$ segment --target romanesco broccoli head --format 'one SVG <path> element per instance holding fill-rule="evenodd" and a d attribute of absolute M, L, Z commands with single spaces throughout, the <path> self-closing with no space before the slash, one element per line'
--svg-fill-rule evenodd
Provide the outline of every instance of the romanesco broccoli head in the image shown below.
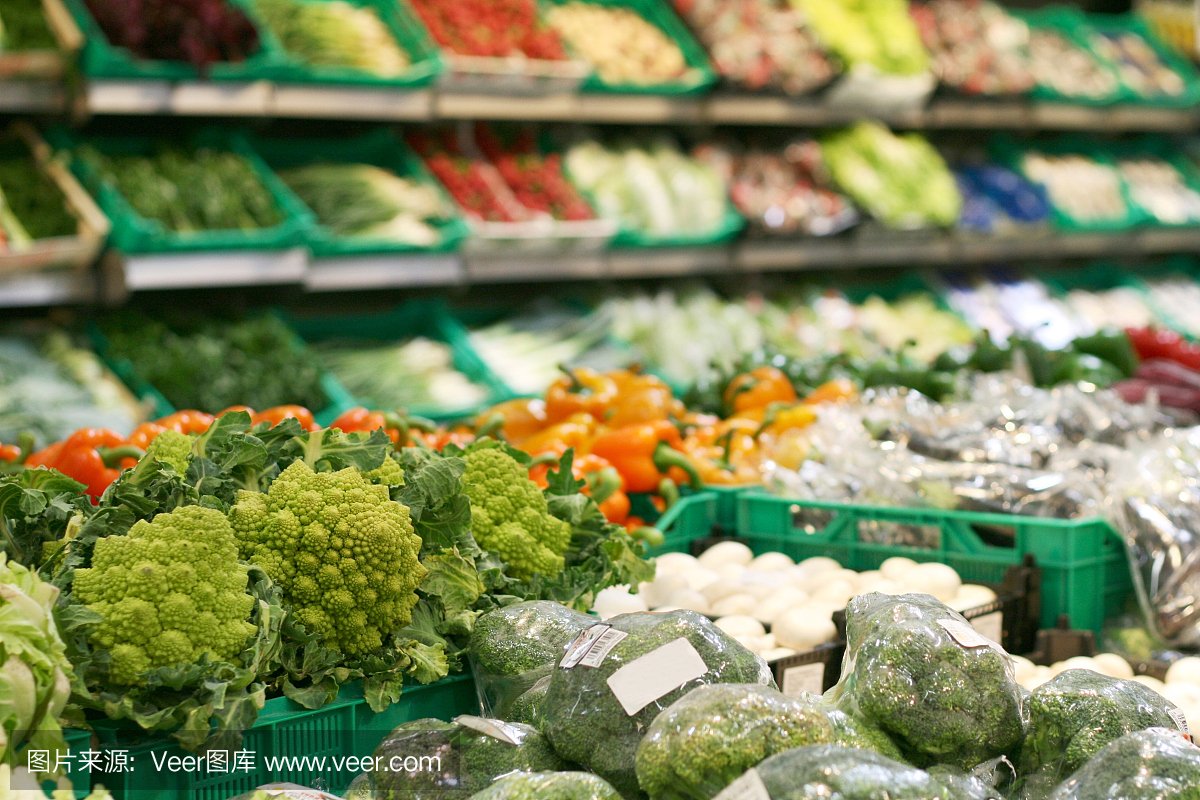
<path fill-rule="evenodd" d="M 1176 727 L 1171 712 L 1180 713 L 1171 702 L 1153 690 L 1137 682 L 1108 677 L 1090 670 L 1066 670 L 1033 691 L 1028 701 L 1029 731 L 1021 752 L 1021 773 L 1030 774 L 1049 767 L 1056 782 L 1079 768 L 1101 748 L 1124 734 L 1153 727 Z"/>
<path fill-rule="evenodd" d="M 542 707 L 542 726 L 558 754 L 580 764 L 609 781 L 626 798 L 642 797 L 635 772 L 635 756 L 642 737 L 657 715 L 699 685 L 720 683 L 757 684 L 775 687 L 767 664 L 703 616 L 687 610 L 665 613 L 634 613 L 615 616 L 571 644 L 566 653 L 567 665 L 583 657 L 594 636 L 607 630 L 611 649 L 585 654 L 597 665 L 583 664 L 552 669 L 548 692 Z M 629 667 L 622 678 L 632 683 L 659 676 L 664 658 L 672 664 L 683 663 L 705 667 L 698 677 L 684 677 L 675 688 L 636 708 L 626 709 L 607 682 L 620 669 Z M 627 634 L 614 643 L 612 630 Z M 653 653 L 654 658 L 638 661 Z"/>
<path fill-rule="evenodd" d="M 822 744 L 797 748 L 772 756 L 754 768 L 772 800 L 820 800 L 830 798 L 845 800 L 962 800 L 969 799 L 927 772 L 867 750 Z"/>
<path fill-rule="evenodd" d="M 1176 729 L 1152 728 L 1126 734 L 1103 747 L 1082 767 L 1050 794 L 1048 800 L 1200 800 L 1200 748 L 1186 741 Z"/>
<path fill-rule="evenodd" d="M 746 771 L 768 757 L 796 747 L 835 741 L 834 727 L 814 699 L 790 698 L 775 689 L 757 684 L 717 684 L 697 687 L 659 714 L 650 725 L 636 752 L 636 771 L 640 788 L 656 800 L 709 800 Z"/>
<path fill-rule="evenodd" d="M 1001 647 L 977 636 L 965 619 L 929 595 L 913 594 L 894 596 L 872 593 L 853 598 L 847 608 L 847 649 L 840 682 L 826 695 L 841 709 L 875 724 L 895 739 L 908 759 L 920 767 L 944 762 L 968 769 L 979 763 L 1016 750 L 1024 737 L 1023 698 L 1010 658 Z"/>
<path fill-rule="evenodd" d="M 390 499 L 387 487 L 369 483 L 357 469 L 349 468 L 331 473 L 316 473 L 302 461 L 296 461 L 282 472 L 265 493 L 241 491 L 229 515 L 242 558 L 262 568 L 283 589 L 284 599 L 307 630 L 349 655 L 362 655 L 381 647 L 386 637 L 409 623 L 417 598 L 415 591 L 428 571 L 418 561 L 421 543 L 412 526 L 408 508 Z"/>
<path fill-rule="evenodd" d="M 389 455 L 378 468 L 363 473 L 364 478 L 371 483 L 391 487 L 404 485 L 405 479 L 403 469 L 397 460 Z"/>
<path fill-rule="evenodd" d="M 620 800 L 620 795 L 603 779 L 589 773 L 581 772 L 519 772 L 502 777 L 483 790 L 471 796 L 470 800 Z"/>
<path fill-rule="evenodd" d="M 465 453 L 466 467 L 462 480 L 472 508 L 472 531 L 479 546 L 498 554 L 509 567 L 509 573 L 518 578 L 529 578 L 534 574 L 555 575 L 565 567 L 563 555 L 570 543 L 572 532 L 570 525 L 549 513 L 545 496 L 535 482 L 529 478 L 527 469 L 503 450 L 498 441 L 486 439 L 471 446 Z"/>
<path fill-rule="evenodd" d="M 168 464 L 173 467 L 176 473 L 181 476 L 186 474 L 193 441 L 191 436 L 172 430 L 165 430 L 157 435 L 150 443 L 143 458 L 160 461 Z"/>
<path fill-rule="evenodd" d="M 91 567 L 75 570 L 73 596 L 105 619 L 91 635 L 92 644 L 111 651 L 110 679 L 117 684 L 138 685 L 147 670 L 197 661 L 203 654 L 216 661 L 233 662 L 255 630 L 249 619 L 255 602 L 247 590 L 247 567 L 238 563 L 238 548 L 229 522 L 219 511 L 198 506 L 188 506 L 135 523 L 126 535 L 101 538 L 96 542 Z"/>

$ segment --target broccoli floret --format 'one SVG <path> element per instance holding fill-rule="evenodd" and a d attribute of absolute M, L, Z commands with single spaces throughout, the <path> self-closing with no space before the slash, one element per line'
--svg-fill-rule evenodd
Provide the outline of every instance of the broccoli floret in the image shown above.
<path fill-rule="evenodd" d="M 512 722 L 519 722 L 527 724 L 540 730 L 543 726 L 543 719 L 542 708 L 549 690 L 550 675 L 548 674 L 541 678 L 531 687 L 513 701 L 509 707 L 506 719 Z"/>
<path fill-rule="evenodd" d="M 823 744 L 792 749 L 769 758 L 754 768 L 772 800 L 962 800 L 966 799 L 927 772 L 867 750 Z"/>
<path fill-rule="evenodd" d="M 387 487 L 368 483 L 357 469 L 349 468 L 332 473 L 316 473 L 302 461 L 296 461 L 277 477 L 266 494 L 241 490 L 229 515 L 243 559 L 259 566 L 283 588 L 284 599 L 307 630 L 349 655 L 363 655 L 381 647 L 385 638 L 409 623 L 418 598 L 414 591 L 428 572 L 417 560 L 422 542 L 413 529 L 408 508 L 390 499 Z"/>
<path fill-rule="evenodd" d="M 775 689 L 755 684 L 720 684 L 697 687 L 658 715 L 648 729 L 636 752 L 636 772 L 641 789 L 657 800 L 708 800 L 747 770 L 771 755 L 802 746 L 836 741 L 834 727 L 816 701 L 790 698 Z"/>
<path fill-rule="evenodd" d="M 1051 793 L 1049 800 L 1200 800 L 1200 749 L 1185 740 L 1177 729 L 1153 728 L 1126 734 L 1102 748 L 1080 769 Z"/>
<path fill-rule="evenodd" d="M 870 722 L 836 708 L 825 706 L 826 714 L 832 724 L 835 735 L 833 743 L 846 747 L 870 750 L 897 761 L 905 760 L 898 745 L 882 730 Z"/>
<path fill-rule="evenodd" d="M 363 473 L 363 477 L 370 483 L 390 487 L 404 486 L 405 482 L 404 472 L 399 462 L 390 454 L 380 466 L 374 469 Z"/>
<path fill-rule="evenodd" d="M 1076 770 L 1104 746 L 1127 733 L 1154 727 L 1176 727 L 1171 715 L 1176 706 L 1151 689 L 1134 681 L 1116 679 L 1088 670 L 1066 670 L 1033 691 L 1029 701 L 1030 728 L 1021 752 L 1021 772 L 1029 775 L 1048 768 L 1055 782 Z"/>
<path fill-rule="evenodd" d="M 509 718 L 512 702 L 543 677 L 547 676 L 562 657 L 566 647 L 580 632 L 596 623 L 597 619 L 552 601 L 534 601 L 511 605 L 483 615 L 476 620 L 470 639 L 470 656 L 479 693 L 486 713 L 505 719 Z"/>
<path fill-rule="evenodd" d="M 536 574 L 555 575 L 562 571 L 565 562 L 563 555 L 570 543 L 572 530 L 568 523 L 549 514 L 546 498 L 536 483 L 529 478 L 527 468 L 503 450 L 501 444 L 492 438 L 472 444 L 465 452 L 466 468 L 462 478 L 464 490 L 470 499 L 472 530 L 477 543 L 485 549 L 496 552 L 508 566 L 510 575 L 525 580 Z"/>
<path fill-rule="evenodd" d="M 517 773 L 500 778 L 488 787 L 472 796 L 469 800 L 620 800 L 620 795 L 606 782 L 597 776 L 582 772 L 538 772 L 534 773 Z"/>
<path fill-rule="evenodd" d="M 775 687 L 766 663 L 700 615 L 687 610 L 666 613 L 636 613 L 620 615 L 603 624 L 628 635 L 614 644 L 595 667 L 588 664 L 553 669 L 546 699 L 542 707 L 544 728 L 558 754 L 582 765 L 609 781 L 626 798 L 640 797 L 634 765 L 636 751 L 644 732 L 660 712 L 699 685 L 717 683 L 753 683 Z M 694 659 L 687 651 L 688 644 L 708 669 L 697 678 L 689 679 L 629 714 L 607 682 L 615 673 L 640 658 L 667 645 Z M 638 680 L 636 664 L 621 675 L 632 682 Z M 568 648 L 567 657 L 581 655 L 573 648 Z M 662 668 L 656 666 L 654 676 L 658 678 Z"/>
<path fill-rule="evenodd" d="M 555 771 L 568 769 L 571 765 L 558 756 L 542 734 L 529 726 L 461 716 L 454 724 L 434 719 L 423 719 L 403 724 L 396 729 L 376 748 L 371 783 L 377 800 L 416 800 L 446 796 L 461 797 L 484 788 L 499 776 L 516 771 Z M 421 768 L 408 771 L 402 768 L 409 758 L 437 758 L 438 769 Z M 500 735 L 510 737 L 510 742 L 458 722 L 486 727 L 493 725 Z"/>
<path fill-rule="evenodd" d="M 838 708 L 874 723 L 896 740 L 909 761 L 921 767 L 943 762 L 968 769 L 981 762 L 1016 750 L 1024 735 L 1022 692 L 1015 680 L 1011 659 L 999 646 L 977 637 L 964 618 L 932 597 L 920 594 L 894 596 L 872 593 L 853 598 L 847 608 L 847 651 L 840 682 L 827 695 Z"/>
<path fill-rule="evenodd" d="M 110 679 L 119 685 L 141 685 L 144 673 L 155 668 L 192 663 L 205 654 L 213 661 L 233 662 L 256 630 L 250 619 L 255 600 L 247 591 L 247 567 L 238 563 L 237 547 L 232 527 L 221 512 L 200 506 L 188 506 L 135 523 L 126 534 L 103 537 L 96 542 L 91 567 L 75 570 L 73 597 L 104 618 L 89 638 L 95 646 L 111 651 Z"/>
<path fill-rule="evenodd" d="M 143 459 L 151 459 L 169 464 L 178 475 L 182 476 L 186 474 L 192 446 L 193 438 L 183 433 L 168 429 L 160 433 L 152 440 L 147 448 Z"/>

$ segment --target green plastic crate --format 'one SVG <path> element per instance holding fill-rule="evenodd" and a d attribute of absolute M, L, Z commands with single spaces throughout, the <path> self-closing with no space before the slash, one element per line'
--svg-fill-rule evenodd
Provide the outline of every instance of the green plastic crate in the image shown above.
<path fill-rule="evenodd" d="M 630 8 L 667 35 L 680 49 L 691 72 L 691 79 L 665 83 L 650 84 L 628 83 L 611 84 L 604 81 L 594 71 L 585 81 L 581 88 L 587 92 L 656 94 L 665 95 L 691 95 L 705 91 L 716 83 L 718 78 L 705 50 L 697 41 L 673 9 L 664 0 L 586 0 L 589 4 Z M 565 5 L 573 0 L 543 0 L 544 4 Z"/>
<path fill-rule="evenodd" d="M 103 31 L 82 0 L 60 0 L 87 39 L 79 58 L 79 65 L 83 73 L 90 78 L 182 81 L 202 78 L 217 81 L 250 81 L 268 79 L 278 76 L 284 61 L 283 52 L 270 30 L 254 21 L 259 34 L 259 51 L 243 62 L 213 62 L 203 75 L 192 65 L 186 62 L 145 59 L 137 56 L 127 48 L 110 43 Z M 244 2 L 229 0 L 233 4 L 245 8 Z"/>
<path fill-rule="evenodd" d="M 611 242 L 611 248 L 646 248 L 704 246 L 722 244 L 736 237 L 744 227 L 745 221 L 727 197 L 725 214 L 720 225 L 714 230 L 706 233 L 669 236 L 656 236 L 621 228 Z"/>
<path fill-rule="evenodd" d="M 411 149 L 391 129 L 379 129 L 355 138 L 319 139 L 300 138 L 290 139 L 273 139 L 251 138 L 251 145 L 272 169 L 279 170 L 308 164 L 325 162 L 344 163 L 364 163 L 390 170 L 399 176 L 411 178 L 434 187 L 454 212 L 452 218 L 436 226 L 442 237 L 441 245 L 429 249 L 405 243 L 366 237 L 341 237 L 329 230 L 306 208 L 314 221 L 306 234 L 307 243 L 315 258 L 415 252 L 448 252 L 456 249 L 469 231 L 454 202 Z"/>
<path fill-rule="evenodd" d="M 71 781 L 74 798 L 84 798 L 91 792 L 92 776 L 89 768 L 79 768 L 86 763 L 82 760 L 84 752 L 91 750 L 91 734 L 89 730 L 68 728 L 63 730 L 63 737 L 68 749 L 68 761 L 71 770 L 64 775 Z M 43 791 L 48 794 L 56 789 L 56 781 L 45 781 L 42 785 Z"/>
<path fill-rule="evenodd" d="M 94 195 L 102 209 L 112 221 L 111 245 L 124 253 L 174 253 L 228 250 L 280 250 L 303 245 L 307 232 L 314 222 L 311 213 L 254 151 L 242 135 L 228 130 L 206 129 L 185 141 L 186 146 L 231 150 L 246 158 L 274 200 L 282 215 L 282 222 L 272 227 L 252 231 L 232 230 L 215 230 L 180 233 L 169 230 L 159 222 L 141 217 L 111 182 L 102 180 L 99 175 L 80 159 L 71 158 L 71 170 Z M 76 138 L 62 130 L 49 132 L 47 137 L 57 149 L 68 150 L 85 142 L 108 154 L 148 154 L 153 152 L 161 140 L 149 137 L 131 135 Z"/>
<path fill-rule="evenodd" d="M 1179 75 L 1184 84 L 1183 92 L 1176 96 L 1143 97 L 1122 81 L 1125 95 L 1123 101 L 1145 105 L 1169 108 L 1193 108 L 1200 100 L 1200 75 L 1193 64 L 1160 39 L 1143 18 L 1135 14 L 1113 14 L 1093 13 L 1086 16 L 1086 35 L 1133 34 L 1141 38 L 1167 68 Z"/>
<path fill-rule="evenodd" d="M 1096 152 L 1104 152 L 1113 165 L 1119 165 L 1120 159 L 1143 157 L 1158 158 L 1174 167 L 1179 173 L 1185 186 L 1200 193 L 1200 169 L 1165 138 L 1148 136 L 1129 142 L 1105 142 L 1102 147 L 1096 147 Z M 1190 220 L 1179 223 L 1168 223 L 1160 220 L 1138 202 L 1126 180 L 1125 183 L 1129 204 L 1140 223 L 1156 227 L 1193 227 L 1200 226 L 1200 220 Z"/>
<path fill-rule="evenodd" d="M 718 526 L 725 535 L 732 535 L 736 529 L 737 500 L 741 493 L 760 489 L 759 484 L 751 485 L 706 485 L 698 492 L 686 487 L 681 488 L 682 499 L 674 507 L 661 514 L 654 505 L 650 494 L 640 493 L 630 493 L 631 507 L 631 515 L 637 516 L 652 525 L 673 524 L 675 517 L 669 516 L 675 507 L 687 500 L 694 500 L 697 496 L 712 497 L 716 504 L 712 524 Z"/>
<path fill-rule="evenodd" d="M 335 339 L 382 342 L 390 342 L 421 336 L 448 344 L 451 349 L 454 367 L 472 381 L 486 388 L 490 395 L 484 407 L 508 398 L 510 394 L 504 384 L 471 349 L 466 333 L 450 314 L 442 302 L 413 300 L 383 313 L 314 318 L 286 317 L 292 327 L 307 343 Z M 438 420 L 449 420 L 475 416 L 483 407 L 466 407 L 454 409 L 412 407 L 408 412 Z M 365 405 L 347 392 L 349 406 Z"/>
<path fill-rule="evenodd" d="M 278 80 L 299 83 L 336 85 L 341 84 L 359 85 L 379 88 L 414 89 L 426 86 L 436 80 L 443 68 L 442 56 L 424 28 L 411 14 L 406 5 L 389 0 L 350 0 L 354 5 L 373 9 L 403 50 L 407 51 L 411 62 L 409 68 L 400 75 L 386 77 L 348 67 L 314 66 L 293 55 L 280 42 L 279 47 L 281 65 L 276 75 Z M 256 14 L 256 23 L 260 30 L 269 28 Z M 306 0 L 310 2 L 327 2 L 330 0 Z M 247 0 L 252 7 L 254 0 Z"/>
<path fill-rule="evenodd" d="M 1036 100 L 1091 106 L 1105 106 L 1127 100 L 1126 91 L 1118 73 L 1109 60 L 1093 50 L 1087 36 L 1087 19 L 1077 8 L 1058 5 L 1049 5 L 1034 10 L 1028 9 L 1008 8 L 1006 12 L 1024 21 L 1033 29 L 1048 29 L 1058 33 L 1071 43 L 1081 47 L 1092 55 L 1100 65 L 1112 74 L 1115 79 L 1115 88 L 1111 94 L 1100 97 L 1065 95 L 1050 87 L 1036 84 L 1030 95 Z"/>
<path fill-rule="evenodd" d="M 857 505 L 788 499 L 759 492 L 747 492 L 738 497 L 738 532 L 756 552 L 779 550 L 798 560 L 819 555 L 832 557 L 845 567 L 859 571 L 876 569 L 890 556 L 905 556 L 917 561 L 936 561 L 953 566 L 965 582 L 1001 583 L 1006 569 L 1031 554 L 1043 571 L 1041 627 L 1054 627 L 1060 615 L 1067 615 L 1074 627 L 1100 632 L 1106 617 L 1120 613 L 1133 592 L 1132 577 L 1124 543 L 1110 525 L 1100 518 L 1067 520 L 960 511 Z M 937 529 L 942 543 L 935 549 L 859 542 L 860 530 L 878 523 L 893 523 Z M 985 544 L 980 532 L 1012 537 L 1012 548 Z"/>
<path fill-rule="evenodd" d="M 715 492 L 704 491 L 682 498 L 657 519 L 657 526 L 664 534 L 664 544 L 649 549 L 648 555 L 653 557 L 670 552 L 689 552 L 693 541 L 722 533 L 718 525 L 718 517 L 720 500 Z"/>

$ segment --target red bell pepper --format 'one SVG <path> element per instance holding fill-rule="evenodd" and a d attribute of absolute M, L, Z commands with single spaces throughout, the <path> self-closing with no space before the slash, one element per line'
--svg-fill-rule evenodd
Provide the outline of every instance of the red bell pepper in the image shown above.
<path fill-rule="evenodd" d="M 56 470 L 87 485 L 87 494 L 97 500 L 122 471 L 119 467 L 123 459 L 140 457 L 143 453 L 141 449 L 129 444 L 127 439 L 114 431 L 95 428 L 85 428 L 77 431 L 62 442 L 56 443 L 30 456 L 26 463 L 31 467 L 42 466 Z"/>
<path fill-rule="evenodd" d="M 1182 364 L 1190 369 L 1200 371 L 1200 344 L 1189 341 L 1174 331 L 1156 328 L 1129 328 L 1126 332 L 1140 360 L 1167 359 Z"/>

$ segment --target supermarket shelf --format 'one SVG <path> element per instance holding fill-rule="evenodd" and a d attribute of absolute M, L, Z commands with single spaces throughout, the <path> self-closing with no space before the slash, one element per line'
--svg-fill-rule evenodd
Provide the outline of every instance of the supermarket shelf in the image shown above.
<path fill-rule="evenodd" d="M 0 112 L 9 113 L 56 113 L 64 111 L 67 106 L 67 97 L 64 85 L 58 80 L 51 78 L 18 78 L 0 80 Z"/>
<path fill-rule="evenodd" d="M 311 262 L 304 279 L 304 286 L 311 291 L 335 291 L 380 288 L 453 285 L 465 282 L 466 276 L 462 258 L 455 254 L 419 254 L 421 255 L 366 256 L 316 259 Z"/>
<path fill-rule="evenodd" d="M 303 283 L 307 270 L 307 251 L 301 248 L 279 251 L 224 251 L 128 256 L 122 262 L 125 288 L 132 291 L 146 290 Z"/>
<path fill-rule="evenodd" d="M 95 283 L 92 274 L 66 270 L 14 275 L 10 277 L 0 277 L 0 308 L 47 306 L 85 302 L 94 295 Z"/>

